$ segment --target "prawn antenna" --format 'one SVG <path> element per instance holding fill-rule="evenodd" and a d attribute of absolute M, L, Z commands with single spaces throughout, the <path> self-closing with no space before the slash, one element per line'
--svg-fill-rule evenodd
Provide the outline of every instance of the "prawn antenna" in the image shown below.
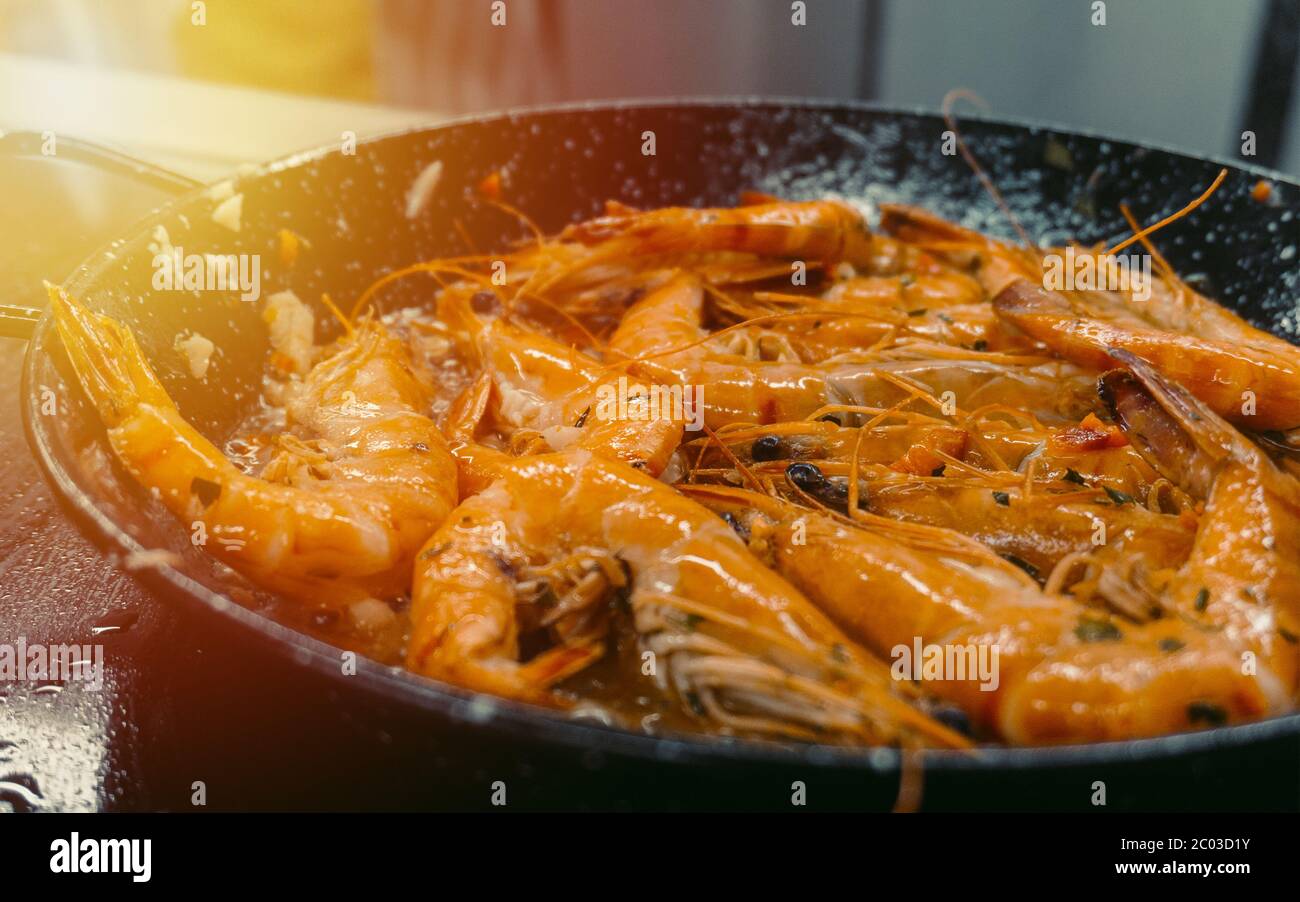
<path fill-rule="evenodd" d="M 347 316 L 344 315 L 328 294 L 323 292 L 321 295 L 321 301 L 329 310 L 344 328 L 346 334 L 351 337 L 355 334 L 352 324 Z"/>
<path fill-rule="evenodd" d="M 533 234 L 537 246 L 545 246 L 547 242 L 545 234 L 531 218 L 515 207 L 503 201 L 479 194 L 480 201 L 501 211 L 520 222 Z"/>
<path fill-rule="evenodd" d="M 967 88 L 956 88 L 948 92 L 944 97 L 941 105 L 942 115 L 949 129 L 953 134 L 960 152 L 963 158 L 1012 225 L 1024 246 L 1032 250 L 1035 246 L 996 186 L 981 166 L 960 134 L 952 108 L 959 99 L 966 99 L 987 113 L 989 105 L 977 94 Z"/>
<path fill-rule="evenodd" d="M 1145 238 L 1175 221 L 1184 217 L 1201 205 L 1221 186 L 1228 173 L 1227 168 L 1223 168 L 1210 186 L 1197 198 L 1178 211 L 1151 225 L 1144 228 L 1127 239 L 1103 252 L 1102 256 L 1112 255 Z"/>

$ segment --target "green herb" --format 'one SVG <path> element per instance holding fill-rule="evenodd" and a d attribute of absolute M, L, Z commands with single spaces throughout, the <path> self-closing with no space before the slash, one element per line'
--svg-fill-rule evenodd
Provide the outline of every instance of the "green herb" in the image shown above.
<path fill-rule="evenodd" d="M 833 644 L 830 652 L 832 660 L 837 663 L 844 664 L 849 663 L 850 659 L 846 647 L 840 643 Z"/>
<path fill-rule="evenodd" d="M 1135 501 L 1132 496 L 1120 491 L 1116 490 L 1109 486 L 1103 486 L 1104 490 L 1111 500 L 1117 505 L 1121 505 Z"/>
<path fill-rule="evenodd" d="M 999 491 L 993 491 L 992 495 L 996 503 L 1003 506 L 1009 506 L 1010 501 L 1010 497 L 1008 493 Z"/>
<path fill-rule="evenodd" d="M 1084 477 L 1072 468 L 1067 468 L 1066 474 L 1062 477 L 1064 481 L 1079 485 L 1086 485 L 1087 483 Z"/>
<path fill-rule="evenodd" d="M 1209 702 L 1197 701 L 1188 705 L 1187 711 L 1189 722 L 1194 725 L 1203 723 L 1209 726 L 1222 726 L 1228 719 L 1226 710 L 1220 706 Z"/>
<path fill-rule="evenodd" d="M 1158 647 L 1163 651 L 1171 653 L 1178 651 L 1184 647 L 1184 643 L 1176 638 L 1168 637 L 1158 641 Z"/>
<path fill-rule="evenodd" d="M 1202 587 L 1198 592 L 1195 598 L 1194 607 L 1199 612 L 1204 612 L 1207 608 L 1210 595 L 1208 588 Z"/>
<path fill-rule="evenodd" d="M 1122 633 L 1118 627 L 1110 621 L 1085 617 L 1079 621 L 1074 631 L 1077 638 L 1084 642 L 1116 641 L 1122 639 Z"/>
<path fill-rule="evenodd" d="M 1294 644 L 1300 643 L 1300 636 L 1284 628 L 1278 627 L 1278 633 L 1283 639 L 1289 643 Z"/>
<path fill-rule="evenodd" d="M 987 341 L 984 339 L 977 339 L 972 346 L 973 350 L 981 352 L 987 350 Z"/>
<path fill-rule="evenodd" d="M 688 632 L 692 632 L 701 623 L 706 619 L 700 615 L 693 613 L 691 613 L 686 616 L 684 623 L 684 627 Z"/>
<path fill-rule="evenodd" d="M 918 309 L 909 310 L 906 314 L 910 317 L 917 317 L 925 315 L 929 310 L 926 308 L 916 308 Z"/>
<path fill-rule="evenodd" d="M 451 542 L 445 542 L 436 546 L 429 548 L 422 552 L 419 556 L 421 560 L 432 560 L 451 547 Z"/>
<path fill-rule="evenodd" d="M 941 477 L 945 474 L 946 464 L 942 464 L 930 472 L 931 477 Z"/>
<path fill-rule="evenodd" d="M 694 690 L 686 692 L 686 699 L 690 707 L 695 714 L 699 716 L 705 716 L 706 710 L 698 694 Z"/>
<path fill-rule="evenodd" d="M 580 415 L 575 423 L 575 428 L 580 428 L 584 426 L 591 411 L 591 406 L 588 406 Z"/>

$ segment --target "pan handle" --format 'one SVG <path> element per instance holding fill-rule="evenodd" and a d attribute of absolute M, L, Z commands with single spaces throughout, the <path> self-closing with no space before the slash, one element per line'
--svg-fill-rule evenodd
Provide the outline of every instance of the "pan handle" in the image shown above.
<path fill-rule="evenodd" d="M 202 183 L 111 149 L 88 142 L 60 136 L 58 140 L 58 155 L 61 160 L 70 160 L 121 176 L 164 192 L 178 196 L 200 187 Z M 0 303 L 0 337 L 30 338 L 44 308 L 16 304 Z M 0 132 L 0 161 L 9 157 L 41 157 L 46 137 L 36 132 L 17 131 L 8 133 Z"/>

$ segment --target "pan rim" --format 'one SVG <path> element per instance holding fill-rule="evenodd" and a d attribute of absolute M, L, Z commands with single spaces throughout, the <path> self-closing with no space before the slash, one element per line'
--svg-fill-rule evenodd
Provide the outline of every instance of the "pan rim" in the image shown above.
<path fill-rule="evenodd" d="M 745 763 L 853 768 L 882 773 L 898 771 L 902 753 L 890 747 L 860 748 L 684 735 L 656 736 L 555 715 L 548 709 L 486 696 L 362 658 L 348 683 L 396 705 L 416 708 L 513 737 L 537 739 L 573 750 L 593 750 L 648 760 L 692 764 Z M 1241 725 L 1140 739 L 1086 744 L 1023 747 L 989 746 L 970 751 L 927 750 L 922 753 L 927 769 L 952 771 L 1042 769 L 1161 759 L 1243 746 L 1300 735 L 1300 711 Z M 863 112 L 943 120 L 930 109 L 870 102 L 758 96 L 704 97 L 588 101 L 515 108 L 379 133 L 360 142 L 370 145 L 483 123 L 510 122 L 528 117 L 673 108 L 759 109 L 764 107 Z M 23 428 L 37 463 L 64 508 L 100 550 L 140 551 L 144 548 L 105 514 L 58 458 L 39 415 L 38 371 L 53 330 L 48 311 L 41 319 L 26 349 L 21 385 Z M 151 592 L 168 597 L 179 594 L 188 609 L 203 609 L 257 638 L 276 652 L 315 669 L 323 677 L 339 678 L 336 647 L 290 628 L 241 605 L 167 565 L 133 573 Z M 1141 148 L 1226 167 L 1300 188 L 1300 181 L 1264 167 L 1192 153 L 1169 146 L 1029 119 L 973 115 L 961 120 L 1036 132 L 1043 131 Z M 96 280 L 112 261 L 105 252 L 139 239 L 207 189 L 203 185 L 174 198 L 136 222 L 114 240 L 90 252 L 64 280 L 73 289 Z M 304 165 L 338 151 L 334 144 L 298 151 L 232 174 L 236 183 Z"/>

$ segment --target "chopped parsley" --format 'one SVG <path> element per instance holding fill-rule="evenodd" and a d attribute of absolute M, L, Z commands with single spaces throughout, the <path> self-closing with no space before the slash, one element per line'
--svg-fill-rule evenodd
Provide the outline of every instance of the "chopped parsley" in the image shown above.
<path fill-rule="evenodd" d="M 1084 617 L 1079 622 L 1074 631 L 1076 637 L 1085 642 L 1117 641 L 1122 638 L 1122 632 L 1115 624 L 1107 620 Z"/>

